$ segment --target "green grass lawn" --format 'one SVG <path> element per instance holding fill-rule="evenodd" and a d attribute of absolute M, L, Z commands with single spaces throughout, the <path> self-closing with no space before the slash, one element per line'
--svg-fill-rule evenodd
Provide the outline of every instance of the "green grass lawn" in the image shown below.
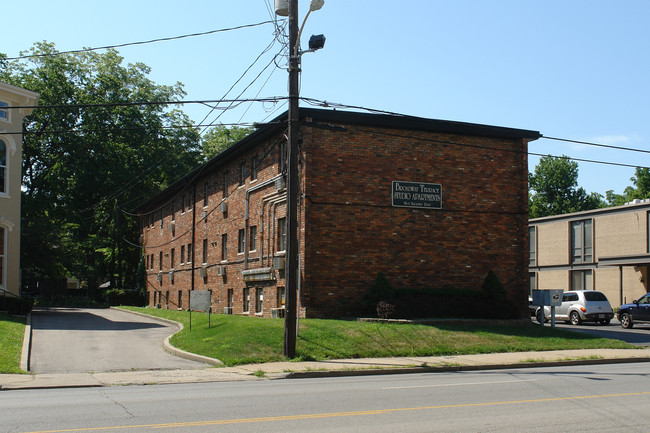
<path fill-rule="evenodd" d="M 20 363 L 25 326 L 25 318 L 21 317 L 17 317 L 0 314 L 0 373 L 24 373 L 20 368 Z"/>
<path fill-rule="evenodd" d="M 497 326 L 425 325 L 310 319 L 301 319 L 296 351 L 299 360 L 311 360 L 400 356 L 428 356 L 569 349 L 604 348 L 634 348 L 623 341 L 592 337 L 585 334 L 539 326 Z M 208 314 L 192 313 L 192 330 L 189 329 L 189 313 L 145 308 L 123 307 L 136 311 L 177 321 L 184 325 L 185 329 L 170 340 L 174 346 L 187 351 L 219 359 L 229 366 L 241 364 L 284 360 L 283 351 L 284 321 L 277 319 L 264 319 L 231 315 L 212 314 L 208 328 Z"/>

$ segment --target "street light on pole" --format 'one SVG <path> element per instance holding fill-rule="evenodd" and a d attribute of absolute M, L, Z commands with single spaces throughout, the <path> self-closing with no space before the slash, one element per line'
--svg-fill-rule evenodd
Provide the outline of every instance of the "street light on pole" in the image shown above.
<path fill-rule="evenodd" d="M 289 95 L 287 163 L 288 161 L 287 182 L 287 257 L 285 278 L 286 290 L 284 342 L 284 355 L 289 358 L 295 358 L 297 327 L 297 282 L 300 277 L 298 263 L 298 248 L 297 224 L 299 191 L 298 186 L 298 159 L 299 111 L 299 87 L 300 57 L 303 53 L 300 49 L 300 36 L 310 12 L 321 9 L 325 0 L 312 0 L 307 14 L 299 30 L 298 25 L 298 0 L 275 0 L 276 14 L 289 17 Z M 304 52 L 311 52 L 323 47 L 325 39 L 323 35 L 319 35 L 313 42 L 310 38 L 310 50 Z"/>

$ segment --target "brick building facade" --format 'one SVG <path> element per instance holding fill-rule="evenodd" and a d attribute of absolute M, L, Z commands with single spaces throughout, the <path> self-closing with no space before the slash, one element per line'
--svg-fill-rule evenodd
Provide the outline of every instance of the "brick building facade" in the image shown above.
<path fill-rule="evenodd" d="M 529 257 L 530 289 L 598 290 L 606 294 L 613 308 L 639 298 L 648 291 L 648 275 L 650 268 L 650 200 L 634 202 L 626 205 L 583 212 L 533 219 L 529 220 Z"/>
<path fill-rule="evenodd" d="M 301 314 L 308 317 L 339 317 L 359 314 L 363 299 L 381 271 L 396 288 L 429 288 L 434 287 L 479 288 L 488 271 L 495 271 L 510 296 L 525 309 L 528 280 L 525 252 L 528 247 L 527 216 L 527 143 L 539 137 L 539 132 L 402 116 L 378 115 L 301 108 L 299 231 L 299 306 Z M 282 311 L 284 300 L 284 257 L 286 241 L 286 191 L 284 187 L 286 136 L 285 114 L 223 152 L 139 207 L 147 275 L 149 306 L 187 309 L 190 290 L 212 290 L 213 312 L 270 316 Z"/>

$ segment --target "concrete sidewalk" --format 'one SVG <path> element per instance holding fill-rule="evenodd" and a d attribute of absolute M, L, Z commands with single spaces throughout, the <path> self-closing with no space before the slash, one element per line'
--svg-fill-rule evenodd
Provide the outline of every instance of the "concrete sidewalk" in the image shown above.
<path fill-rule="evenodd" d="M 246 365 L 235 367 L 212 367 L 196 370 L 156 370 L 55 374 L 0 374 L 0 390 L 78 387 L 94 387 L 120 385 L 142 385 L 211 382 L 268 380 L 272 379 L 412 373 L 462 371 L 570 365 L 586 365 L 603 363 L 650 362 L 650 348 L 646 349 L 594 349 L 469 355 L 429 357 L 377 358 L 320 361 L 308 362 L 280 362 Z"/>
<path fill-rule="evenodd" d="M 182 351 L 169 344 L 170 336 L 162 343 L 166 350 L 176 356 L 215 365 L 201 369 L 183 370 L 136 370 L 105 372 L 46 374 L 0 374 L 0 390 L 63 388 L 72 387 L 94 387 L 120 385 L 141 385 L 261 380 L 293 378 L 415 373 L 484 370 L 570 365 L 586 365 L 604 363 L 650 362 L 650 347 L 642 349 L 594 349 L 504 353 L 448 356 L 346 359 L 322 361 L 294 362 L 288 361 L 245 365 L 234 367 L 223 367 L 221 361 Z M 21 363 L 22 370 L 27 370 L 29 357 L 31 331 L 28 319 Z M 147 315 L 147 317 L 176 325 L 179 330 L 183 328 L 181 324 Z M 128 311 L 133 314 L 142 314 Z"/>

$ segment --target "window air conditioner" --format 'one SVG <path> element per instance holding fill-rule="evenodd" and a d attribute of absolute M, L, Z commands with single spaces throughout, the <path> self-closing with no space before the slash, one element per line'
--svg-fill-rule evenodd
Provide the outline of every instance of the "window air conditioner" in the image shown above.
<path fill-rule="evenodd" d="M 273 267 L 278 270 L 284 270 L 285 268 L 285 264 L 286 262 L 284 257 L 275 257 L 273 260 Z"/>
<path fill-rule="evenodd" d="M 162 273 L 158 273 L 157 276 L 157 280 L 158 282 L 162 282 Z"/>
<path fill-rule="evenodd" d="M 286 185 L 286 181 L 284 177 L 282 177 L 275 180 L 275 190 L 277 191 L 281 191 L 285 189 Z"/>
<path fill-rule="evenodd" d="M 217 275 L 221 276 L 225 276 L 226 274 L 226 267 L 224 266 L 218 266 L 217 269 Z"/>
<path fill-rule="evenodd" d="M 172 282 L 174 281 L 174 272 L 173 270 L 169 272 L 169 281 Z"/>
<path fill-rule="evenodd" d="M 207 277 L 207 268 L 205 267 L 203 267 L 199 269 L 199 274 L 201 278 L 203 278 Z"/>
<path fill-rule="evenodd" d="M 221 212 L 223 213 L 227 212 L 228 209 L 227 202 L 222 202 L 219 207 Z"/>

